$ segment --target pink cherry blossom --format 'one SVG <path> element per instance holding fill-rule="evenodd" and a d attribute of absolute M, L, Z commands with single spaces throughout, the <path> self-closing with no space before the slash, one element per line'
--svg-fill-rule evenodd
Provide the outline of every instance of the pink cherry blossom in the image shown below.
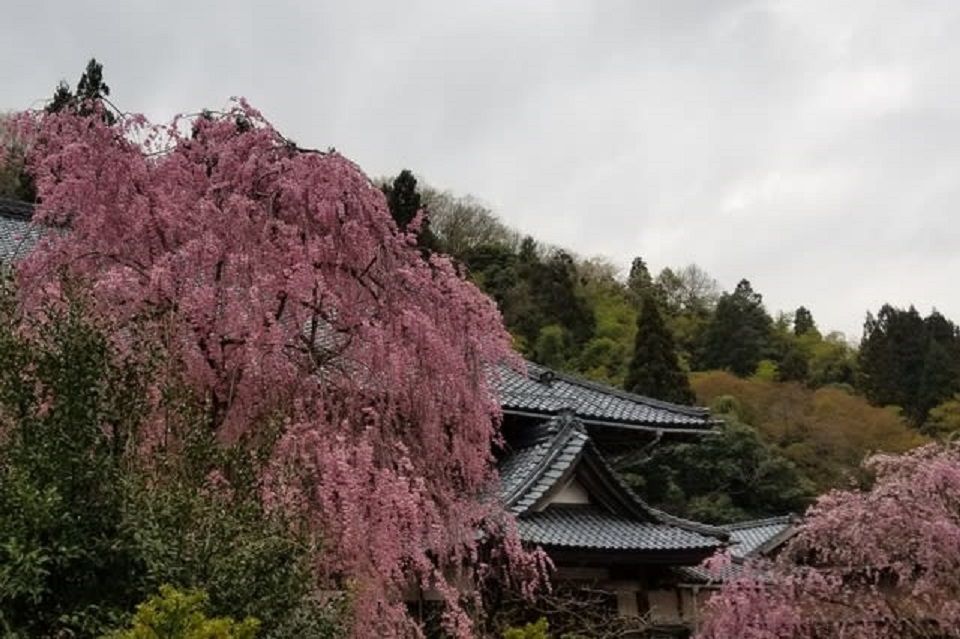
<path fill-rule="evenodd" d="M 354 605 L 356 637 L 418 636 L 420 630 L 403 605 L 402 594 L 412 584 L 441 593 L 446 605 L 445 622 L 454 637 L 473 637 L 468 584 L 490 571 L 493 556 L 519 588 L 529 589 L 543 571 L 544 557 L 524 551 L 509 520 L 497 505 L 491 445 L 497 438 L 500 410 L 487 376 L 495 363 L 517 363 L 495 305 L 462 277 L 444 256 L 421 257 L 414 236 L 396 229 L 380 190 L 352 163 L 339 154 L 303 151 L 291 144 L 242 99 L 226 112 L 153 125 L 141 116 L 126 117 L 109 127 L 99 117 L 29 113 L 17 117 L 18 133 L 31 144 L 30 163 L 41 196 L 35 219 L 56 228 L 20 266 L 18 273 L 24 308 L 57 301 L 64 278 L 89 285 L 94 311 L 111 328 L 118 347 L 134 348 L 131 335 L 151 335 L 167 357 L 170 377 L 193 391 L 206 408 L 202 424 L 226 443 L 254 442 L 268 427 L 282 430 L 262 473 L 265 499 L 273 506 L 305 513 L 323 541 L 325 561 L 316 570 L 325 587 L 348 589 Z M 158 413 L 143 441 L 157 441 L 166 428 L 155 392 Z"/>
<path fill-rule="evenodd" d="M 855 639 L 934 638 L 960 637 L 960 450 L 952 446 L 929 445 L 902 455 L 877 455 L 864 464 L 875 476 L 875 484 L 867 490 L 834 491 L 820 498 L 807 515 L 799 531 L 777 561 L 751 564 L 742 577 L 729 582 L 709 603 L 709 615 L 700 636 L 705 639 L 748 638 L 795 638 L 834 637 Z"/>

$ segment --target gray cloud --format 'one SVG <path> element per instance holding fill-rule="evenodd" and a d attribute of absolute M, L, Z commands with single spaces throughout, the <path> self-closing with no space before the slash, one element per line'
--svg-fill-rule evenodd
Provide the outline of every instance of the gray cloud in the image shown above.
<path fill-rule="evenodd" d="M 938 309 L 960 320 L 954 281 L 960 265 L 960 229 L 953 221 L 953 207 L 960 203 L 960 77 L 954 72 L 960 59 L 960 6 L 953 2 L 690 1 L 638 2 L 628 0 L 448 2 L 125 2 L 6 0 L 0 27 L 0 82 L 4 88 L 2 108 L 15 109 L 40 104 L 60 77 L 74 82 L 87 58 L 98 56 L 120 106 L 164 120 L 176 112 L 223 105 L 230 95 L 245 95 L 288 135 L 310 146 L 336 146 L 375 176 L 410 167 L 435 185 L 477 195 L 490 203 L 508 223 L 586 255 L 605 254 L 624 267 L 639 253 L 655 267 L 697 262 L 728 287 L 748 276 L 773 310 L 809 306 L 822 326 L 858 335 L 864 312 L 886 301 Z"/>

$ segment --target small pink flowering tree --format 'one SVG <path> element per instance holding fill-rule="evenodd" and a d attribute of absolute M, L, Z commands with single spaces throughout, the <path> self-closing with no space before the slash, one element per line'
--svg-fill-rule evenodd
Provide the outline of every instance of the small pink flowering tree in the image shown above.
<path fill-rule="evenodd" d="M 485 574 L 491 554 L 521 588 L 530 586 L 542 569 L 542 556 L 524 552 L 494 498 L 497 479 L 490 455 L 501 413 L 487 378 L 493 364 L 514 361 L 495 304 L 462 279 L 446 257 L 422 258 L 413 235 L 396 229 L 381 193 L 357 167 L 339 154 L 305 151 L 288 142 L 255 110 L 241 100 L 226 113 L 179 119 L 166 126 L 153 126 L 140 116 L 124 117 L 111 127 L 98 117 L 30 113 L 19 116 L 18 132 L 31 148 L 29 163 L 40 198 L 36 221 L 56 228 L 18 268 L 24 308 L 57 301 L 65 278 L 88 284 L 96 314 L 112 328 L 117 346 L 132 348 L 134 335 L 150 335 L 164 353 L 168 372 L 157 381 L 157 413 L 141 434 L 140 451 L 171 436 L 160 405 L 163 385 L 173 380 L 189 389 L 204 409 L 201 425 L 226 443 L 260 442 L 270 431 L 270 457 L 261 467 L 263 495 L 268 504 L 305 516 L 323 539 L 326 561 L 316 569 L 325 587 L 346 588 L 352 596 L 356 636 L 406 636 L 420 633 L 402 601 L 411 586 L 438 591 L 447 605 L 443 624 L 458 638 L 474 635 L 463 594 Z M 492 539 L 502 540 L 492 553 L 480 551 Z"/>
<path fill-rule="evenodd" d="M 835 637 L 856 639 L 933 638 L 960 637 L 960 449 L 931 445 L 900 455 L 878 455 L 865 462 L 866 468 L 875 474 L 875 482 L 869 490 L 835 491 L 820 498 L 783 554 L 774 563 L 752 565 L 743 576 L 727 583 L 708 604 L 707 620 L 699 637 L 706 639 L 749 638 L 754 639 Z"/>

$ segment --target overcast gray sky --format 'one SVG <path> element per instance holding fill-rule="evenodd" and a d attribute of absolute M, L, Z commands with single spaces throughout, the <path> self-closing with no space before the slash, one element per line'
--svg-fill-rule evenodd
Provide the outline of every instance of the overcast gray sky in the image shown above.
<path fill-rule="evenodd" d="M 0 20 L 0 110 L 42 105 L 60 78 L 75 82 L 88 58 L 98 57 L 117 105 L 163 120 L 183 111 L 223 106 L 231 95 L 244 95 L 283 131 L 305 146 L 334 146 L 376 177 L 408 167 L 437 187 L 479 196 L 513 226 L 586 256 L 604 255 L 625 268 L 635 254 L 644 256 L 654 269 L 696 261 L 728 289 L 747 276 L 773 311 L 808 305 L 820 325 L 859 336 L 865 311 L 885 302 L 939 310 L 959 321 L 960 227 L 954 222 L 960 183 L 960 2 L 667 0 L 363 2 L 359 1 L 181 2 L 4 0 Z"/>

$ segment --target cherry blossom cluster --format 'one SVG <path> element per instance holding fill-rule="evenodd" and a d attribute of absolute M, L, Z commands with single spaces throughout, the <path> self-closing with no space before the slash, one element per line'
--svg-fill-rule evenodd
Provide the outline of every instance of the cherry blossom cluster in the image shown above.
<path fill-rule="evenodd" d="M 797 638 L 832 637 L 856 639 L 933 638 L 960 637 L 960 450 L 953 446 L 929 445 L 901 455 L 877 455 L 864 462 L 866 469 L 876 477 L 870 489 L 831 492 L 820 498 L 807 515 L 797 534 L 775 562 L 753 562 L 742 576 L 727 583 L 710 601 L 706 624 L 699 636 L 705 639 L 740 638 Z"/>
<path fill-rule="evenodd" d="M 18 270 L 24 309 L 57 302 L 66 280 L 89 288 L 93 310 L 110 328 L 118 349 L 137 349 L 136 336 L 151 335 L 168 364 L 157 385 L 177 381 L 198 398 L 204 413 L 196 427 L 210 429 L 226 444 L 244 444 L 279 430 L 261 472 L 266 503 L 305 515 L 322 539 L 325 560 L 317 567 L 319 579 L 351 593 L 357 637 L 417 635 L 420 630 L 403 605 L 403 594 L 417 587 L 440 594 L 446 605 L 444 623 L 454 637 L 473 637 L 471 585 L 492 569 L 484 560 L 495 555 L 518 587 L 529 587 L 545 567 L 542 555 L 525 551 L 495 499 L 497 479 L 491 456 L 501 414 L 488 377 L 498 364 L 517 364 L 495 304 L 460 276 L 447 257 L 423 256 L 416 246 L 416 223 L 405 233 L 394 225 L 380 190 L 354 164 L 335 152 L 303 151 L 283 138 L 259 112 L 240 99 L 229 110 L 153 125 L 141 116 L 122 117 L 112 127 L 95 115 L 23 113 L 16 118 L 18 135 L 30 143 L 29 164 L 40 198 L 35 221 L 52 228 Z M 156 414 L 141 436 L 142 451 L 169 435 L 158 398 Z"/>

